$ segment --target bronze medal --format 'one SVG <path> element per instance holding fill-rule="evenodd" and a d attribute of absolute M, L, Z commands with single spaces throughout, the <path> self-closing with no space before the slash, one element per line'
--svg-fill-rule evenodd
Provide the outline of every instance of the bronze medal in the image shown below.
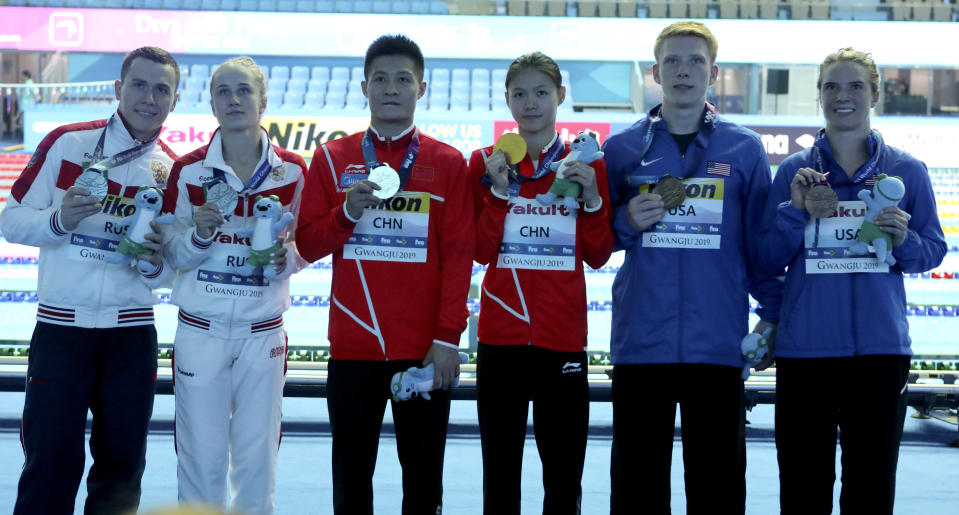
<path fill-rule="evenodd" d="M 813 185 L 806 194 L 804 203 L 806 209 L 813 218 L 824 218 L 829 217 L 835 212 L 838 207 L 838 197 L 836 193 L 827 182 L 821 182 Z"/>
<path fill-rule="evenodd" d="M 682 205 L 686 198 L 684 185 L 681 181 L 670 174 L 663 175 L 655 186 L 652 192 L 661 196 L 663 201 L 665 210 L 672 210 Z"/>

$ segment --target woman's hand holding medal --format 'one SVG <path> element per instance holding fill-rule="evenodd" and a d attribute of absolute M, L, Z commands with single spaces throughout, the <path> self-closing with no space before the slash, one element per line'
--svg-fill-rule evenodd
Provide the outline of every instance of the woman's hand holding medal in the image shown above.
<path fill-rule="evenodd" d="M 811 168 L 805 167 L 799 169 L 790 184 L 791 203 L 796 209 L 808 211 L 814 218 L 821 218 L 830 216 L 838 206 L 838 197 L 829 185 L 827 177 L 829 173 L 823 174 Z"/>
<path fill-rule="evenodd" d="M 215 230 L 223 224 L 225 219 L 217 205 L 211 202 L 207 202 L 196 210 L 193 217 L 197 235 L 201 238 L 209 238 L 214 234 Z"/>
<path fill-rule="evenodd" d="M 61 202 L 60 213 L 60 223 L 65 231 L 73 231 L 78 225 L 81 220 L 98 213 L 102 207 L 99 200 L 96 196 L 92 196 L 89 190 L 85 188 L 75 186 L 71 186 L 67 191 Z"/>
<path fill-rule="evenodd" d="M 502 135 L 494 146 L 494 150 L 485 162 L 487 175 L 491 182 L 491 187 L 496 194 L 504 197 L 508 195 L 510 167 L 519 163 L 523 160 L 527 152 L 526 141 L 518 134 L 509 132 Z"/>
<path fill-rule="evenodd" d="M 662 220 L 666 212 L 662 198 L 660 195 L 653 193 L 641 193 L 631 198 L 627 207 L 627 216 L 630 226 L 635 230 L 639 232 L 644 232 L 661 220 Z"/>

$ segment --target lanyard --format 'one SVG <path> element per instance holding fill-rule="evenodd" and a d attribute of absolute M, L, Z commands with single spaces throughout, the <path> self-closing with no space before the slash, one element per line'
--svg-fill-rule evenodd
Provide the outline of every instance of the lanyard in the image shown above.
<path fill-rule="evenodd" d="M 638 169 L 653 144 L 657 128 L 660 123 L 664 123 L 661 114 L 661 105 L 655 107 L 649 112 L 645 121 L 646 130 L 643 137 L 642 146 L 632 166 L 634 170 Z M 703 119 L 696 140 L 700 140 L 705 151 L 714 132 L 717 115 L 714 106 L 706 102 L 704 110 Z M 691 156 L 687 160 L 687 168 L 681 175 L 677 174 L 677 178 L 683 179 L 692 175 L 702 161 L 705 155 L 699 155 L 699 145 L 695 145 L 695 140 L 686 153 Z M 627 174 L 622 176 L 621 182 L 627 187 L 635 187 L 645 184 L 655 184 L 660 177 Z"/>
<path fill-rule="evenodd" d="M 870 157 L 865 164 L 858 169 L 851 179 L 853 183 L 858 183 L 872 176 L 878 172 L 880 159 L 884 144 L 880 133 L 873 129 L 867 137 L 867 144 L 871 153 Z M 825 133 L 825 129 L 820 129 L 817 133 L 813 147 L 813 152 L 817 171 L 821 173 L 826 173 L 824 149 L 829 149 L 828 140 Z"/>
<path fill-rule="evenodd" d="M 141 143 L 105 159 L 102 159 L 103 150 L 107 131 L 116 116 L 114 113 L 111 117 L 102 131 L 92 156 L 91 163 L 88 168 L 92 168 L 102 173 L 110 169 L 130 162 L 142 156 L 152 149 L 156 143 L 156 139 L 148 143 Z"/>
<path fill-rule="evenodd" d="M 397 172 L 400 178 L 400 188 L 401 190 L 406 186 L 419 151 L 420 146 L 419 133 L 418 128 L 414 128 L 406 153 Z M 362 139 L 362 148 L 367 174 L 381 162 L 377 160 L 371 134 L 371 129 L 367 129 Z"/>

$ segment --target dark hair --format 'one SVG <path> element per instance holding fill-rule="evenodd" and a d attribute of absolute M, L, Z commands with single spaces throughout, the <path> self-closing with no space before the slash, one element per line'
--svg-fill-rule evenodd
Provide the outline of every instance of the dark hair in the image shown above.
<path fill-rule="evenodd" d="M 553 59 L 538 51 L 525 54 L 515 59 L 510 65 L 508 69 L 505 81 L 505 85 L 508 89 L 510 83 L 521 71 L 532 70 L 542 72 L 550 78 L 558 90 L 562 87 L 562 76 L 559 68 Z"/>
<path fill-rule="evenodd" d="M 27 70 L 22 70 L 22 75 L 28 78 L 32 78 L 32 74 Z"/>
<path fill-rule="evenodd" d="M 179 85 L 180 77 L 180 66 L 170 53 L 161 48 L 148 46 L 138 48 L 132 51 L 125 56 L 122 64 L 120 78 L 123 81 L 133 61 L 137 58 L 142 58 L 164 65 L 168 65 L 172 67 L 175 74 L 174 93 Z"/>
<path fill-rule="evenodd" d="M 390 34 L 381 36 L 372 42 L 368 48 L 364 60 L 364 78 L 369 79 L 370 70 L 373 62 L 378 57 L 390 55 L 396 55 L 409 57 L 414 62 L 414 71 L 417 75 L 419 80 L 422 81 L 424 72 L 425 64 L 423 55 L 419 47 L 416 43 L 406 36 L 401 34 Z"/>

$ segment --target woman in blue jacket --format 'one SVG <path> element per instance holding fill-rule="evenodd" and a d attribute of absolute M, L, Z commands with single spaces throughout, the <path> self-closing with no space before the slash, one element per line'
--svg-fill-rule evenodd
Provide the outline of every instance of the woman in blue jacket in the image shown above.
<path fill-rule="evenodd" d="M 941 264 L 947 248 L 937 216 L 934 195 L 925 165 L 905 152 L 885 145 L 880 134 L 870 128 L 870 110 L 878 102 L 879 74 L 870 55 L 846 47 L 828 56 L 821 65 L 817 88 L 827 127 L 818 132 L 814 145 L 786 159 L 778 170 L 767 202 L 760 246 L 760 262 L 768 273 L 787 269 L 775 351 L 777 370 L 776 436 L 781 486 L 781 513 L 831 513 L 838 427 L 842 452 L 842 491 L 839 502 L 843 513 L 892 514 L 895 492 L 895 476 L 906 405 L 906 386 L 911 353 L 903 274 L 927 271 Z M 863 222 L 870 222 L 891 237 L 892 264 L 880 261 L 874 252 L 862 255 L 850 252 Z M 867 221 L 863 189 L 873 197 L 882 196 L 880 173 L 900 178 L 905 187 L 905 197 Z M 807 200 L 815 200 L 826 182 L 837 195 L 839 204 L 828 215 L 815 219 L 806 208 Z M 853 384 L 869 384 L 865 395 L 850 395 L 842 390 Z"/>

